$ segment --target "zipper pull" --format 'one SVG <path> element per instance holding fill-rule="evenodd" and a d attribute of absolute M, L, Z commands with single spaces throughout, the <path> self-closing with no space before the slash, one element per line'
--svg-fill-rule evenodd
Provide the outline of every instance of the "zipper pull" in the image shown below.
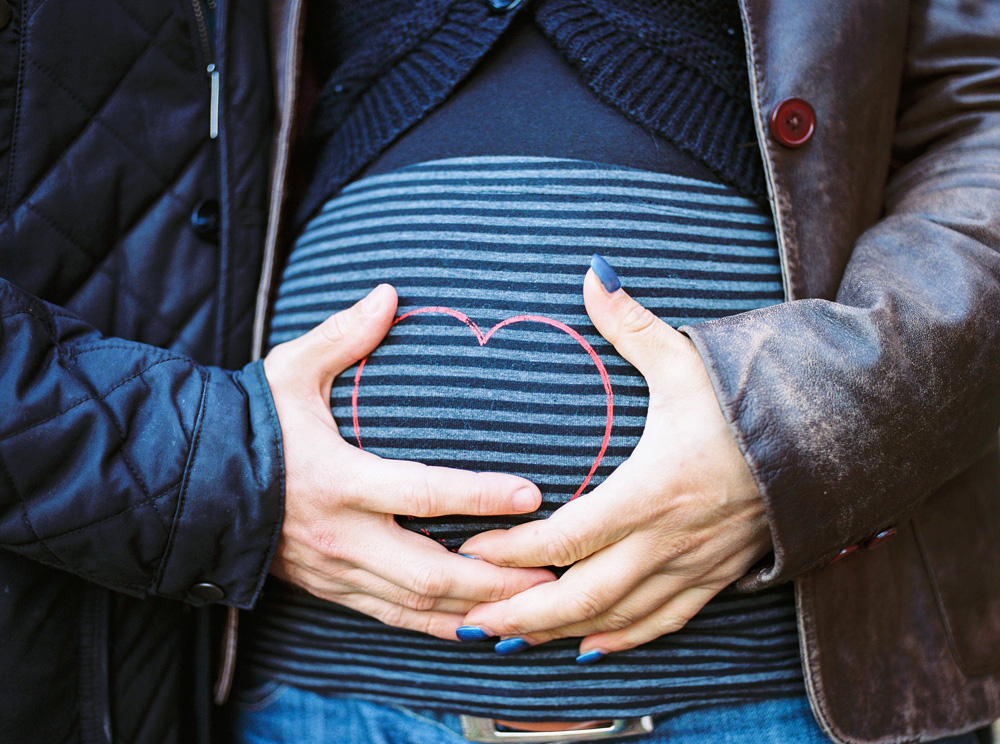
<path fill-rule="evenodd" d="M 209 133 L 211 139 L 217 139 L 219 132 L 219 104 L 220 82 L 220 74 L 214 63 L 208 65 L 207 70 L 210 80 L 210 110 Z"/>

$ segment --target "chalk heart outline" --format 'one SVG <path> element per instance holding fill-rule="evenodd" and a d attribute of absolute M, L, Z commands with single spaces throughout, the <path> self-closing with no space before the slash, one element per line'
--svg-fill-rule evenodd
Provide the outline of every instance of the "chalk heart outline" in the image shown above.
<path fill-rule="evenodd" d="M 576 499 L 586 488 L 600 464 L 609 445 L 613 421 L 613 393 L 608 373 L 603 363 L 597 353 L 581 334 L 562 322 L 544 316 L 528 315 L 514 316 L 501 321 L 492 327 L 484 334 L 478 325 L 467 316 L 459 311 L 444 306 L 430 306 L 409 311 L 398 316 L 394 321 L 392 327 L 408 318 L 423 314 L 443 314 L 451 316 L 469 327 L 481 347 L 486 345 L 496 332 L 515 323 L 532 322 L 548 325 L 565 333 L 575 340 L 589 355 L 598 371 L 606 394 L 606 421 L 601 447 L 586 476 L 570 500 Z M 352 410 L 353 428 L 356 442 L 359 449 L 364 449 L 361 440 L 358 411 L 358 395 L 363 372 L 369 357 L 366 356 L 359 364 L 355 375 L 352 396 Z"/>

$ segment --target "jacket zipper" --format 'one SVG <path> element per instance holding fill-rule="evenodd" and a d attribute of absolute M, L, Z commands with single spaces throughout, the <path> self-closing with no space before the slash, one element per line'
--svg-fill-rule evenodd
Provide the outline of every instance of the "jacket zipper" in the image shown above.
<path fill-rule="evenodd" d="M 200 39 L 210 85 L 209 135 L 211 139 L 217 139 L 219 132 L 219 111 L 220 73 L 215 64 L 213 50 L 202 0 L 190 0 L 194 14 L 197 28 Z M 208 10 L 214 13 L 216 9 L 216 0 L 204 0 Z"/>

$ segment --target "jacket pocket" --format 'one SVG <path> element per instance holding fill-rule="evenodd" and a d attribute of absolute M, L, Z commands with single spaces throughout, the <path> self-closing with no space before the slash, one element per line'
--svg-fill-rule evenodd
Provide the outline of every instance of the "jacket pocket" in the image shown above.
<path fill-rule="evenodd" d="M 918 509 L 912 520 L 918 543 L 932 581 L 939 609 L 944 622 L 953 654 L 961 669 L 970 676 L 1000 671 L 1000 562 L 1000 453 L 995 442 L 989 453 L 967 470 L 955 478 Z"/>

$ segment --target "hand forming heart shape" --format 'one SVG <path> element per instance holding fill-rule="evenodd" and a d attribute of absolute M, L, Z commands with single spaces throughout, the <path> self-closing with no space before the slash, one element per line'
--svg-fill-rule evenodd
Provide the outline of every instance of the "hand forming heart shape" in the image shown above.
<path fill-rule="evenodd" d="M 471 329 L 480 346 L 484 346 L 497 331 L 512 324 L 523 322 L 537 322 L 557 328 L 573 338 L 589 355 L 597 368 L 606 393 L 606 423 L 600 450 L 587 475 L 572 497 L 574 499 L 582 493 L 591 480 L 608 448 L 613 420 L 613 395 L 610 380 L 604 364 L 589 343 L 576 331 L 566 324 L 543 316 L 521 315 L 508 318 L 496 324 L 484 334 L 476 323 L 463 313 L 446 307 L 433 306 L 416 309 L 402 314 L 394 320 L 393 326 L 408 318 L 418 314 L 435 313 L 446 314 L 462 322 Z M 363 370 L 369 358 L 365 357 L 360 363 L 355 375 L 352 399 L 353 428 L 358 447 L 362 449 L 358 412 L 358 393 Z"/>

